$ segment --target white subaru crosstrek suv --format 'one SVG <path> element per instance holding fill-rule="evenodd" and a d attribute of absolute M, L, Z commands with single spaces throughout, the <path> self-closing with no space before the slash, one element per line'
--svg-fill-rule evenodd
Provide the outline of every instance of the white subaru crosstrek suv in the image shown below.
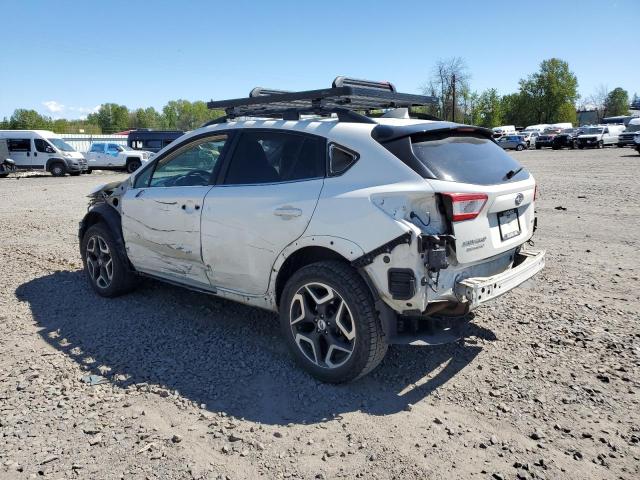
<path fill-rule="evenodd" d="M 433 98 L 396 92 L 391 84 L 337 78 L 330 89 L 288 93 L 255 89 L 249 98 L 210 102 L 210 108 L 225 108 L 227 116 L 181 137 L 123 182 L 110 184 L 93 191 L 88 212 L 79 226 L 80 250 L 90 284 L 97 293 L 109 298 L 130 291 L 142 275 L 280 313 L 283 336 L 298 363 L 315 377 L 328 382 L 347 382 L 370 372 L 381 361 L 390 343 L 426 345 L 458 340 L 469 311 L 523 283 L 544 267 L 544 252 L 527 246 L 537 226 L 534 211 L 536 185 L 532 176 L 493 141 L 490 130 L 447 122 L 408 118 L 409 108 L 432 103 Z M 372 110 L 387 112 L 375 118 Z"/>

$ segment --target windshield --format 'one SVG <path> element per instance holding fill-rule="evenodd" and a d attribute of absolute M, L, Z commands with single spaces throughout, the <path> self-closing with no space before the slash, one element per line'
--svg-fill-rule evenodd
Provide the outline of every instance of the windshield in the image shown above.
<path fill-rule="evenodd" d="M 456 134 L 450 135 L 429 135 L 422 139 L 418 138 L 412 145 L 414 154 L 434 175 L 436 179 L 457 182 L 483 185 L 487 185 L 524 180 L 529 177 L 529 173 L 513 158 L 491 140 L 481 136 L 464 135 Z M 519 171 L 510 178 L 506 176 L 509 171 Z"/>
<path fill-rule="evenodd" d="M 629 123 L 625 131 L 628 132 L 640 132 L 640 124 L 633 124 Z"/>
<path fill-rule="evenodd" d="M 603 129 L 601 128 L 595 128 L 591 127 L 593 128 L 587 128 L 583 130 L 583 134 L 599 134 L 603 133 Z"/>
<path fill-rule="evenodd" d="M 47 140 L 60 150 L 63 151 L 67 152 L 71 152 L 75 151 L 73 147 L 72 147 L 61 139 L 57 138 L 49 138 Z"/>

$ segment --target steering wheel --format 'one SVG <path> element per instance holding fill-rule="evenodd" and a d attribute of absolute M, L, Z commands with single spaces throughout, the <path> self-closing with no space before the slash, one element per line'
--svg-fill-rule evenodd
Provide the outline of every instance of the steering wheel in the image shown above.
<path fill-rule="evenodd" d="M 197 170 L 193 170 L 182 176 L 177 178 L 174 182 L 174 185 L 192 185 L 192 181 L 198 180 L 200 184 L 208 184 L 209 180 L 211 176 L 211 173 L 205 170 L 199 169 Z"/>

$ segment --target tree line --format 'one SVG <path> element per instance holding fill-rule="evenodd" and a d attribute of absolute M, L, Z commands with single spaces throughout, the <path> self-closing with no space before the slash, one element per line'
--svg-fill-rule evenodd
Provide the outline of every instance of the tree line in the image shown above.
<path fill-rule="evenodd" d="M 620 87 L 611 90 L 601 85 L 594 94 L 581 99 L 578 93 L 578 80 L 566 61 L 554 58 L 542 61 L 537 71 L 520 80 L 518 91 L 501 96 L 494 87 L 480 92 L 471 89 L 471 76 L 464 60 L 459 57 L 439 60 L 433 68 L 431 77 L 422 89 L 424 94 L 433 96 L 438 100 L 435 105 L 425 108 L 424 112 L 436 117 L 489 128 L 501 125 L 511 125 L 524 126 L 538 124 L 568 122 L 577 123 L 577 110 L 595 110 L 599 121 L 604 117 L 628 114 L 630 102 L 628 92 Z M 638 104 L 638 97 L 635 93 L 631 103 Z"/>
<path fill-rule="evenodd" d="M 591 95 L 581 99 L 578 93 L 578 80 L 566 61 L 554 58 L 542 61 L 537 71 L 520 80 L 518 91 L 501 96 L 494 87 L 480 92 L 471 89 L 471 75 L 465 61 L 460 56 L 436 61 L 431 77 L 423 87 L 423 94 L 436 97 L 436 103 L 419 110 L 438 118 L 487 127 L 506 125 L 524 126 L 543 123 L 577 122 L 576 110 L 596 110 L 599 121 L 603 117 L 629 114 L 629 92 L 619 87 L 610 90 L 602 85 Z M 113 133 L 138 128 L 177 130 L 188 131 L 225 114 L 220 110 L 209 110 L 204 101 L 171 100 L 159 111 L 152 107 L 132 109 L 113 103 L 102 104 L 97 111 L 80 120 L 55 119 L 39 114 L 36 110 L 16 109 L 10 118 L 0 121 L 0 129 L 45 129 L 60 133 Z M 638 104 L 639 100 L 636 93 L 631 103 Z"/>
<path fill-rule="evenodd" d="M 0 129 L 40 129 L 49 130 L 59 133 L 68 133 L 109 134 L 139 128 L 189 131 L 199 127 L 203 124 L 225 114 L 220 110 L 209 110 L 204 101 L 171 100 L 159 112 L 153 107 L 130 110 L 124 105 L 119 105 L 115 103 L 106 103 L 101 105 L 96 112 L 89 114 L 86 119 L 76 120 L 56 119 L 40 114 L 36 110 L 24 109 L 16 109 L 9 119 L 5 118 L 0 122 Z"/>

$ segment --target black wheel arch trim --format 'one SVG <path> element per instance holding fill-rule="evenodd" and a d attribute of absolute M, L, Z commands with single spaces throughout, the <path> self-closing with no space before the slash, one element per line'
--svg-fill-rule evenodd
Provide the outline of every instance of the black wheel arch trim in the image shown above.
<path fill-rule="evenodd" d="M 79 224 L 79 231 L 78 233 L 81 257 L 84 259 L 84 253 L 82 250 L 82 241 L 85 234 L 89 227 L 98 223 L 104 223 L 109 229 L 112 234 L 117 250 L 121 257 L 132 272 L 135 271 L 128 258 L 123 235 L 120 214 L 112 207 L 105 203 L 99 203 L 90 209 Z"/>

